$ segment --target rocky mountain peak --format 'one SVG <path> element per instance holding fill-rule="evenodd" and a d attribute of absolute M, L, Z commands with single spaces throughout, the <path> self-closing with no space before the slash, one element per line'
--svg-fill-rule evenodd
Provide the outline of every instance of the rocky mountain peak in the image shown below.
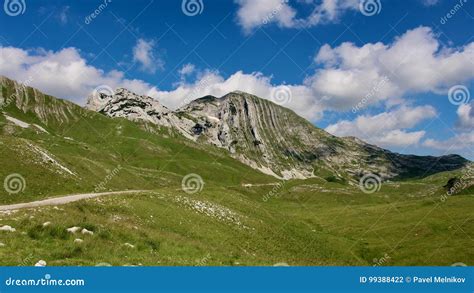
<path fill-rule="evenodd" d="M 87 107 L 111 117 L 124 117 L 136 121 L 144 121 L 171 128 L 191 140 L 206 143 L 228 150 L 230 155 L 244 163 L 267 174 L 283 179 L 317 177 L 324 173 L 341 178 L 353 178 L 368 172 L 375 173 L 384 178 L 427 175 L 425 170 L 430 169 L 430 174 L 441 170 L 451 170 L 464 165 L 467 161 L 463 158 L 446 156 L 441 158 L 413 156 L 397 154 L 366 143 L 356 137 L 338 138 L 316 127 L 290 110 L 269 101 L 241 91 L 233 91 L 220 98 L 213 96 L 206 96 L 193 101 L 175 111 L 169 110 L 151 97 L 137 95 L 125 89 L 119 89 L 111 96 L 92 97 Z"/>
<path fill-rule="evenodd" d="M 90 110 L 105 114 L 111 117 L 122 117 L 137 121 L 140 120 L 146 121 L 157 124 L 161 124 L 161 120 L 171 111 L 155 99 L 148 96 L 136 94 L 125 88 L 117 88 L 112 96 L 100 92 L 94 93 L 89 96 L 85 107 Z M 163 124 L 167 125 L 169 124 L 165 123 Z"/>
<path fill-rule="evenodd" d="M 238 90 L 234 90 L 234 91 L 228 93 L 226 96 L 230 96 L 234 95 L 232 96 L 243 97 L 250 96 L 252 95 L 248 93 L 243 91 Z"/>
<path fill-rule="evenodd" d="M 115 90 L 115 95 L 120 95 L 118 94 L 127 95 L 137 95 L 126 88 L 124 88 L 120 87 Z"/>

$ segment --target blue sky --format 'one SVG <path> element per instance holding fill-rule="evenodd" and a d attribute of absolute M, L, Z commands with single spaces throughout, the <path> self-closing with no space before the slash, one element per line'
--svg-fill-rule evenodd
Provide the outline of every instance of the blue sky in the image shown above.
<path fill-rule="evenodd" d="M 209 94 L 220 96 L 230 91 L 240 89 L 280 103 L 336 135 L 353 135 L 386 148 L 403 153 L 432 154 L 459 153 L 474 160 L 474 106 L 471 95 L 474 77 L 474 1 L 420 0 L 405 1 L 385 0 L 195 0 L 79 1 L 4 0 L 4 9 L 0 13 L 0 73 L 39 88 L 45 92 L 83 104 L 88 94 L 94 91 L 124 86 L 157 99 L 170 108 L 176 108 L 195 98 Z M 198 10 L 196 16 L 191 9 L 195 3 Z M 15 11 L 12 5 L 19 3 L 20 11 Z"/>

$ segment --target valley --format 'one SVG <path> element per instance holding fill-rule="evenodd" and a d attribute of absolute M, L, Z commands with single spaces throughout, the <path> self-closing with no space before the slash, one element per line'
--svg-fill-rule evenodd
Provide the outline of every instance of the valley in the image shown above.
<path fill-rule="evenodd" d="M 354 138 L 337 138 L 315 127 L 289 110 L 244 93 L 231 93 L 222 100 L 206 97 L 173 112 L 155 104 L 136 106 L 144 98 L 128 93 L 134 98 L 110 97 L 92 111 L 1 77 L 0 144 L 0 178 L 5 179 L 0 195 L 0 206 L 47 200 L 75 194 L 111 194 L 62 204 L 37 206 L 24 209 L 0 209 L 0 261 L 1 265 L 30 266 L 43 259 L 48 266 L 88 265 L 146 266 L 165 265 L 208 266 L 281 265 L 355 265 L 368 266 L 473 264 L 474 252 L 470 247 L 474 234 L 472 163 L 455 154 L 439 158 L 400 155 L 367 144 Z M 374 174 L 379 180 L 375 189 L 365 190 L 359 180 L 366 174 Z M 455 192 L 448 195 L 445 185 L 451 178 L 461 178 Z"/>

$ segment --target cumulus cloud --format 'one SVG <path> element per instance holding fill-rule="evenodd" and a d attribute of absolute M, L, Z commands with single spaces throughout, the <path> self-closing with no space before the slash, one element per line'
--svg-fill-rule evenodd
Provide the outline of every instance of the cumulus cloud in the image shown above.
<path fill-rule="evenodd" d="M 471 102 L 471 104 L 463 104 L 459 106 L 457 111 L 458 119 L 455 126 L 456 126 L 457 133 L 454 134 L 449 138 L 443 140 L 437 139 L 427 139 L 423 142 L 423 146 L 448 153 L 456 152 L 461 153 L 466 156 L 471 158 L 474 157 L 474 102 Z"/>
<path fill-rule="evenodd" d="M 250 93 L 269 100 L 274 100 L 273 94 L 275 89 L 280 86 L 271 83 L 271 78 L 257 72 L 248 74 L 239 71 L 226 78 L 222 76 L 217 72 L 207 71 L 199 75 L 195 82 L 189 83 L 181 82 L 178 87 L 171 91 L 162 91 L 158 92 L 156 97 L 166 105 L 172 108 L 178 108 L 197 98 L 207 95 L 212 95 L 220 97 L 230 92 L 238 90 Z M 322 108 L 318 101 L 314 99 L 313 92 L 307 87 L 300 85 L 287 85 L 290 96 L 283 106 L 290 108 L 307 119 L 314 120 L 320 118 L 322 114 Z"/>
<path fill-rule="evenodd" d="M 196 69 L 194 64 L 188 63 L 184 65 L 183 66 L 178 72 L 180 75 L 181 76 L 186 76 L 192 74 L 195 70 Z"/>
<path fill-rule="evenodd" d="M 321 23 L 337 21 L 340 16 L 345 12 L 349 10 L 358 10 L 359 6 L 360 0 L 322 0 L 320 4 L 316 6 L 309 18 L 305 20 L 300 20 L 303 26 L 313 26 L 317 25 Z"/>
<path fill-rule="evenodd" d="M 458 48 L 442 48 L 430 29 L 422 27 L 406 32 L 390 44 L 376 43 L 359 46 L 347 42 L 334 48 L 324 45 L 314 57 L 320 67 L 300 84 L 290 84 L 284 85 L 289 91 L 289 97 L 284 105 L 309 120 L 316 121 L 327 111 L 345 111 L 357 105 L 357 110 L 384 102 L 392 110 L 373 115 L 360 115 L 353 120 L 343 120 L 328 126 L 326 130 L 338 136 L 356 136 L 374 144 L 385 147 L 405 147 L 418 145 L 437 150 L 470 152 L 474 144 L 474 107 L 472 103 L 459 106 L 457 111 L 458 119 L 456 126 L 459 133 L 446 140 L 425 139 L 426 132 L 415 128 L 420 122 L 438 115 L 432 106 L 409 106 L 407 94 L 422 92 L 446 93 L 451 85 L 464 83 L 474 78 L 474 66 L 472 66 L 474 43 Z M 135 92 L 156 98 L 166 106 L 175 109 L 205 95 L 222 96 L 234 90 L 239 90 L 251 93 L 266 99 L 273 100 L 273 93 L 282 85 L 273 82 L 272 78 L 261 73 L 237 71 L 229 76 L 223 76 L 218 72 L 198 69 L 192 64 L 186 64 L 178 72 L 181 78 L 170 90 L 162 90 L 142 80 L 126 78 L 124 73 L 117 70 L 105 71 L 90 65 L 77 48 L 68 48 L 57 51 L 49 51 L 42 49 L 28 50 L 12 47 L 0 47 L 0 73 L 19 81 L 28 80 L 32 85 L 49 94 L 83 104 L 87 96 L 98 86 L 106 85 L 112 88 L 125 87 Z M 146 65 L 157 58 L 145 52 L 152 52 L 153 45 L 142 45 L 141 53 L 134 54 Z"/>
<path fill-rule="evenodd" d="M 28 80 L 32 86 L 36 87 L 49 94 L 62 98 L 68 99 L 83 105 L 86 98 L 97 86 L 106 85 L 112 88 L 121 87 L 126 87 L 141 94 L 158 92 L 156 88 L 145 82 L 140 80 L 125 78 L 123 72 L 114 70 L 107 72 L 87 64 L 87 61 L 81 57 L 80 52 L 74 48 L 68 48 L 55 52 L 41 49 L 37 50 L 27 50 L 11 47 L 0 47 L 0 74 L 4 75 L 16 80 L 21 81 Z"/>
<path fill-rule="evenodd" d="M 133 49 L 133 58 L 134 62 L 138 62 L 142 70 L 151 73 L 155 73 L 157 69 L 163 69 L 164 65 L 164 61 L 156 57 L 154 52 L 155 46 L 155 41 L 148 41 L 144 39 L 138 39 L 136 44 Z"/>
<path fill-rule="evenodd" d="M 237 19 L 239 24 L 247 34 L 256 28 L 270 23 L 274 23 L 283 28 L 298 28 L 315 26 L 321 23 L 336 21 L 343 12 L 347 10 L 358 10 L 359 0 L 323 0 L 317 4 L 311 0 L 301 2 L 307 5 L 312 12 L 307 17 L 298 17 L 296 9 L 291 5 L 289 0 L 234 0 L 239 6 L 237 13 Z"/>
<path fill-rule="evenodd" d="M 391 146 L 404 147 L 412 145 L 417 145 L 425 135 L 425 131 L 415 131 L 411 132 L 407 131 L 425 120 L 435 117 L 437 114 L 436 110 L 431 106 L 419 106 L 415 107 L 401 106 L 393 111 L 381 113 L 373 116 L 365 115 L 361 115 L 352 121 L 344 120 L 338 122 L 327 127 L 326 131 L 338 136 L 355 136 L 369 142 L 380 146 L 391 147 Z"/>
<path fill-rule="evenodd" d="M 358 46 L 351 43 L 344 43 L 334 48 L 324 44 L 315 57 L 315 62 L 319 64 L 319 68 L 301 83 L 284 85 L 289 89 L 290 97 L 283 106 L 290 108 L 300 115 L 315 122 L 327 111 L 346 111 L 356 106 L 358 110 L 381 103 L 392 107 L 404 104 L 408 99 L 406 94 L 425 92 L 446 93 L 448 88 L 454 84 L 460 84 L 474 78 L 474 67 L 471 62 L 474 58 L 474 42 L 459 48 L 443 48 L 429 28 L 421 27 L 409 31 L 397 38 L 391 44 L 375 43 Z M 179 71 L 181 79 L 169 90 L 158 89 L 149 83 L 139 80 L 126 78 L 123 72 L 115 70 L 107 72 L 88 64 L 76 48 L 68 48 L 57 52 L 41 50 L 27 50 L 11 47 L 0 47 L 0 73 L 18 80 L 33 79 L 32 85 L 56 96 L 83 103 L 86 96 L 98 85 L 107 85 L 113 88 L 120 87 L 127 87 L 140 94 L 146 94 L 159 100 L 167 107 L 176 108 L 204 95 L 214 95 L 219 97 L 235 90 L 245 91 L 267 99 L 272 100 L 272 94 L 281 84 L 273 82 L 271 77 L 258 72 L 247 72 L 239 71 L 225 77 L 218 72 L 198 70 L 193 64 L 186 64 Z M 402 123 L 397 127 L 391 126 L 383 130 L 378 141 L 385 144 L 402 136 L 408 137 L 405 144 L 417 142 L 422 133 L 410 133 L 404 121 L 382 116 L 384 120 Z M 144 40 L 138 40 L 136 57 L 143 65 L 160 64 L 152 54 L 154 45 Z M 360 120 L 350 121 L 343 121 L 329 128 L 340 135 L 358 135 L 357 127 L 347 127 L 347 124 L 361 123 L 370 117 L 361 116 Z M 467 108 L 458 109 L 462 125 L 470 125 L 466 119 Z M 428 111 L 428 117 L 432 117 L 433 113 Z"/>
<path fill-rule="evenodd" d="M 409 31 L 396 39 L 392 44 L 370 43 L 359 47 L 351 43 L 344 43 L 337 47 L 333 48 L 328 45 L 322 46 L 314 60 L 323 67 L 306 81 L 321 95 L 328 97 L 328 106 L 337 109 L 353 107 L 370 92 L 374 92 L 374 85 L 385 79 L 388 81 L 380 86 L 367 103 L 372 104 L 392 98 L 401 97 L 408 93 L 432 92 L 437 93 L 444 93 L 448 87 L 474 78 L 474 67 L 472 63 L 474 59 L 474 42 L 460 48 L 448 48 L 442 47 L 430 28 L 420 27 Z"/>
<path fill-rule="evenodd" d="M 457 114 L 458 118 L 455 127 L 456 133 L 448 139 L 435 139 L 431 138 L 427 139 L 423 142 L 423 146 L 433 149 L 441 151 L 444 153 L 451 153 L 456 152 L 462 154 L 467 157 L 470 158 L 474 157 L 474 101 L 469 104 L 462 104 L 458 107 Z"/>
<path fill-rule="evenodd" d="M 431 92 L 445 94 L 453 84 L 459 84 L 474 78 L 474 67 L 471 62 L 474 58 L 474 42 L 458 49 L 442 47 L 429 27 L 420 27 L 409 31 L 394 40 L 392 44 L 370 43 L 359 47 L 351 43 L 344 43 L 334 48 L 324 44 L 315 57 L 315 62 L 321 66 L 300 84 L 288 85 L 292 96 L 291 101 L 285 105 L 304 117 L 314 121 L 322 116 L 324 111 L 346 111 L 352 109 L 360 109 L 382 103 L 390 106 L 402 104 L 407 94 Z M 180 83 L 176 89 L 161 95 L 163 100 L 170 101 L 177 101 L 182 94 L 197 92 L 219 96 L 233 90 L 243 90 L 271 100 L 271 91 L 278 85 L 272 83 L 271 78 L 258 73 L 245 73 L 239 71 L 226 78 L 216 73 L 201 76 L 193 83 Z M 213 82 L 204 82 L 210 75 Z"/>
<path fill-rule="evenodd" d="M 457 124 L 456 126 L 461 129 L 474 129 L 474 102 L 469 103 L 471 104 L 461 104 L 458 109 L 457 111 L 458 119 Z"/>
<path fill-rule="evenodd" d="M 274 22 L 283 27 L 292 27 L 294 24 L 294 19 L 297 12 L 284 1 L 280 0 L 262 0 L 258 1 L 250 0 L 238 0 L 235 2 L 240 6 L 237 12 L 238 22 L 241 25 L 245 32 L 250 32 L 253 28 L 261 26 L 265 23 Z"/>
<path fill-rule="evenodd" d="M 287 106 L 306 118 L 314 120 L 322 116 L 323 111 L 345 111 L 355 107 L 357 110 L 383 102 L 390 106 L 401 104 L 406 94 L 426 92 L 443 93 L 453 84 L 457 84 L 474 78 L 474 67 L 470 64 L 474 57 L 474 42 L 460 48 L 442 48 L 430 28 L 421 27 L 405 33 L 390 44 L 376 43 L 359 47 L 351 43 L 344 43 L 334 49 L 325 44 L 315 56 L 315 62 L 321 66 L 300 84 L 288 85 L 293 96 Z M 175 90 L 158 94 L 161 98 L 172 105 L 180 105 L 179 98 L 195 92 L 219 96 L 233 90 L 243 90 L 270 99 L 272 90 L 278 85 L 272 83 L 270 78 L 258 73 L 245 73 L 239 71 L 226 78 L 216 73 L 203 74 L 193 83 L 180 82 Z M 183 74 L 196 68 L 185 66 L 181 69 Z M 212 82 L 205 82 L 209 77 Z"/>
<path fill-rule="evenodd" d="M 272 91 L 278 85 L 273 85 L 270 78 L 258 73 L 245 74 L 240 70 L 226 79 L 217 72 L 207 71 L 199 73 L 197 79 L 193 82 L 180 81 L 176 87 L 170 91 L 159 90 L 154 86 L 141 80 L 125 78 L 124 73 L 116 70 L 106 72 L 86 63 L 88 61 L 81 57 L 80 51 L 74 48 L 67 48 L 57 52 L 41 50 L 27 50 L 11 47 L 0 47 L 0 73 L 18 81 L 29 80 L 31 85 L 47 93 L 61 98 L 65 98 L 83 105 L 87 96 L 98 86 L 106 85 L 114 89 L 118 87 L 125 87 L 139 94 L 145 94 L 157 99 L 165 105 L 173 109 L 183 106 L 193 100 L 208 94 L 219 97 L 235 90 L 245 91 L 268 99 L 272 98 Z M 298 113 L 309 119 L 317 119 L 321 114 L 322 108 L 315 103 L 311 92 L 307 87 L 299 85 L 289 86 L 291 90 L 291 98 L 288 104 L 284 105 L 293 109 Z M 190 66 L 183 71 L 190 73 Z"/>
<path fill-rule="evenodd" d="M 383 136 L 376 140 L 375 139 L 375 143 L 380 146 L 393 147 L 405 147 L 414 145 L 418 145 L 421 139 L 425 136 L 426 132 L 422 131 L 406 132 L 407 131 L 396 129 L 398 130 L 393 130 L 387 133 Z"/>
<path fill-rule="evenodd" d="M 464 150 L 471 158 L 474 154 L 473 150 L 474 144 L 474 131 L 469 131 L 467 132 L 459 133 L 446 140 L 442 140 L 428 139 L 423 143 L 424 146 L 448 152 Z"/>

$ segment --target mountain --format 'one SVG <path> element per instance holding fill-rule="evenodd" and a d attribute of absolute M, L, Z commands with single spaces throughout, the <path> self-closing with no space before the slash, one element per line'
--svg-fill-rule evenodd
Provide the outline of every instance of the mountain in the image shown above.
<path fill-rule="evenodd" d="M 212 173 L 207 182 L 216 180 L 228 185 L 238 185 L 242 182 L 252 182 L 265 183 L 273 179 L 229 157 L 225 151 L 208 145 L 196 144 L 170 128 L 161 128 L 151 122 L 137 123 L 124 119 L 113 119 L 86 109 L 69 101 L 58 99 L 4 77 L 0 77 L 0 166 L 0 178 L 4 179 L 10 174 L 21 174 L 26 182 L 26 187 L 21 197 L 9 196 L 4 197 L 4 202 L 33 199 L 60 194 L 99 191 L 135 189 L 152 189 L 162 186 L 181 185 L 182 176 L 191 173 L 196 173 L 205 178 Z M 0 195 L 5 190 L 0 188 Z"/>
<path fill-rule="evenodd" d="M 465 165 L 468 161 L 457 154 L 439 157 L 406 155 L 394 153 L 352 137 L 342 138 L 334 136 L 315 126 L 292 111 L 269 101 L 250 94 L 238 91 L 232 92 L 220 98 L 208 96 L 193 101 L 173 112 L 150 97 L 137 95 L 125 89 L 119 89 L 112 95 L 90 95 L 86 107 L 110 117 L 121 117 L 136 121 L 150 122 L 160 126 L 174 129 L 187 138 L 197 142 L 213 145 L 227 150 L 232 157 L 266 174 L 282 179 L 302 179 L 314 177 L 332 178 L 336 180 L 344 180 L 348 178 L 357 178 L 368 173 L 374 173 L 384 179 L 421 177 L 443 171 L 456 169 Z"/>

